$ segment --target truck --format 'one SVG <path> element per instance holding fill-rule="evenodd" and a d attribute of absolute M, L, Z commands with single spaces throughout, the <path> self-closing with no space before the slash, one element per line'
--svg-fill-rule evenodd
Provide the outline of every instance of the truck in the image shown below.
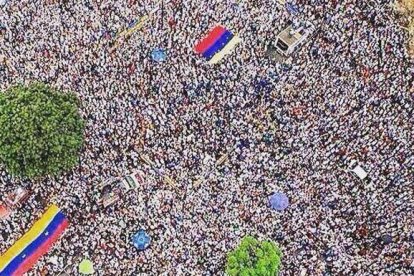
<path fill-rule="evenodd" d="M 295 24 L 291 23 L 277 35 L 276 39 L 271 43 L 268 44 L 266 49 L 268 56 L 272 57 L 278 61 L 283 61 L 289 57 L 293 53 L 302 47 L 305 43 L 315 32 L 315 28 L 312 23 L 306 21 L 306 22 L 297 23 Z"/>

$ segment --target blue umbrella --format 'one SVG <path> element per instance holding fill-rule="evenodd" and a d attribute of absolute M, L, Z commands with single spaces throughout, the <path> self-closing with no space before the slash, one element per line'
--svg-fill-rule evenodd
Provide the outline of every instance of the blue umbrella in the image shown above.
<path fill-rule="evenodd" d="M 287 208 L 289 204 L 289 200 L 287 196 L 283 193 L 277 192 L 270 196 L 269 199 L 270 207 L 275 210 L 280 211 L 282 211 Z"/>
<path fill-rule="evenodd" d="M 150 244 L 151 239 L 149 235 L 142 229 L 141 229 L 133 236 L 132 240 L 135 247 L 139 250 L 145 250 Z"/>
<path fill-rule="evenodd" d="M 152 59 L 157 62 L 161 62 L 165 60 L 167 56 L 165 50 L 160 48 L 157 48 L 153 50 L 151 54 Z"/>

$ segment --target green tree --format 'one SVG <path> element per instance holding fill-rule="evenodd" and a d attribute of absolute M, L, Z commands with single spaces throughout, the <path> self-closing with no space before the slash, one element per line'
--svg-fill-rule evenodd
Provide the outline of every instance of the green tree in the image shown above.
<path fill-rule="evenodd" d="M 49 175 L 56 175 L 75 166 L 78 161 L 78 155 L 83 143 L 84 122 L 78 111 L 79 100 L 73 93 L 64 93 L 42 83 L 34 83 L 27 86 L 19 85 L 12 87 L 0 94 L 0 160 L 11 174 L 26 177 L 35 177 Z"/>
<path fill-rule="evenodd" d="M 414 0 L 398 0 L 393 4 L 396 9 L 398 13 L 402 15 L 402 19 L 401 17 L 398 23 L 403 25 L 402 27 L 408 31 L 409 38 L 408 41 L 408 51 L 411 56 L 414 56 Z"/>
<path fill-rule="evenodd" d="M 227 255 L 226 273 L 231 276 L 274 276 L 278 274 L 281 264 L 282 253 L 276 243 L 272 241 L 259 241 L 255 238 L 250 236 L 246 236 L 242 240 L 239 246 Z"/>

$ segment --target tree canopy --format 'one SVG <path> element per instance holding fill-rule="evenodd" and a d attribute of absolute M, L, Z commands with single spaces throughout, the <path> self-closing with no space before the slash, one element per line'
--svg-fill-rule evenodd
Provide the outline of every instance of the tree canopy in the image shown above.
<path fill-rule="evenodd" d="M 404 25 L 407 29 L 409 35 L 408 48 L 410 55 L 414 56 L 414 0 L 399 0 L 395 3 L 398 12 L 403 15 L 405 23 L 404 21 L 403 23 Z"/>
<path fill-rule="evenodd" d="M 12 175 L 27 177 L 35 177 L 49 175 L 56 175 L 73 167 L 78 161 L 78 155 L 83 143 L 83 137 L 84 123 L 78 111 L 79 102 L 75 94 L 62 92 L 42 83 L 33 83 L 27 86 L 19 85 L 12 87 L 0 94 L 0 160 Z"/>
<path fill-rule="evenodd" d="M 259 241 L 255 238 L 251 236 L 245 236 L 242 240 L 239 246 L 227 255 L 226 273 L 231 276 L 274 276 L 278 274 L 281 264 L 281 260 L 282 254 L 276 243 L 272 241 Z"/>

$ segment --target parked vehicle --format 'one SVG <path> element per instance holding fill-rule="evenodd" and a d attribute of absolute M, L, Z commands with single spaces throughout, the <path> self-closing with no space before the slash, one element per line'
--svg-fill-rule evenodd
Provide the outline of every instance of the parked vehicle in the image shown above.
<path fill-rule="evenodd" d="M 315 31 L 315 27 L 311 23 L 307 22 L 302 22 L 304 23 L 299 23 L 296 27 L 294 24 L 290 24 L 289 26 L 279 33 L 273 45 L 276 51 L 281 54 L 287 57 L 287 56 L 291 55 L 294 51 L 298 50 Z"/>
<path fill-rule="evenodd" d="M 24 202 L 28 199 L 30 195 L 30 191 L 22 187 L 17 187 L 15 190 L 7 194 L 6 193 L 5 202 L 11 209 L 20 208 Z"/>
<path fill-rule="evenodd" d="M 121 199 L 122 195 L 130 191 L 138 188 L 138 186 L 144 184 L 144 180 L 145 178 L 143 172 L 139 171 L 136 171 L 131 174 L 125 176 L 121 178 L 111 178 L 105 181 L 100 185 L 99 190 L 100 195 L 99 196 L 98 203 L 105 208 L 109 207 L 117 202 Z"/>
<path fill-rule="evenodd" d="M 98 204 L 105 208 L 106 208 L 114 204 L 120 200 L 122 193 L 120 182 L 121 181 L 117 178 L 110 178 L 105 181 L 99 186 L 98 199 Z"/>

